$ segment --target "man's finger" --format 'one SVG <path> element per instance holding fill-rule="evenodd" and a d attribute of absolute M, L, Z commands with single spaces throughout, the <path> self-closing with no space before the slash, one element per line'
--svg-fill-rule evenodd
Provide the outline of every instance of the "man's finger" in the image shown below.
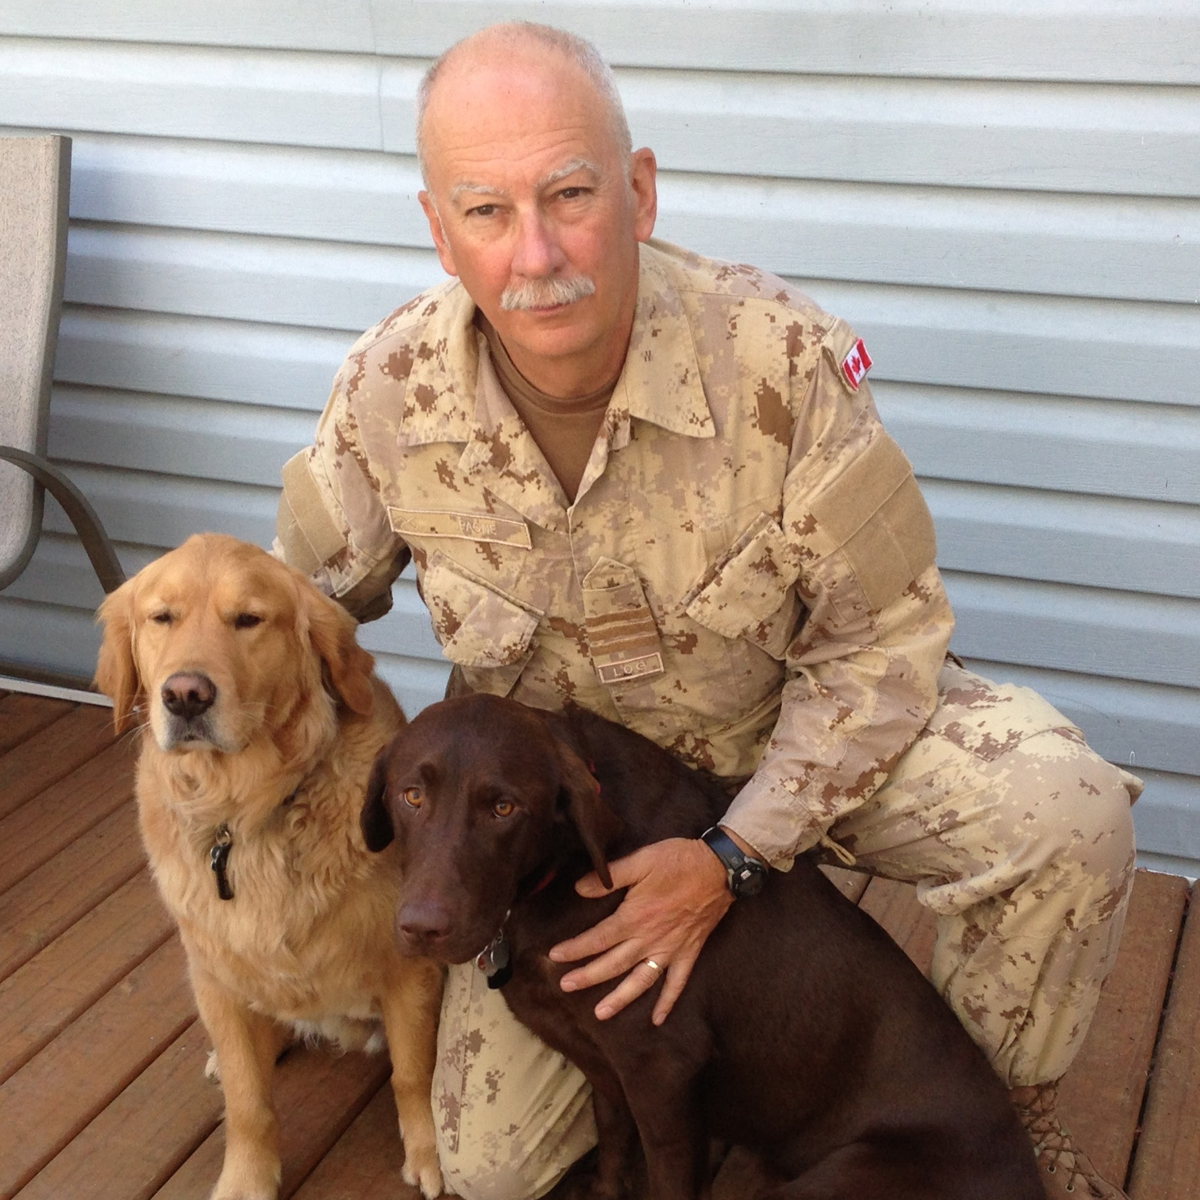
<path fill-rule="evenodd" d="M 663 970 L 652 964 L 651 960 L 642 959 L 637 962 L 618 986 L 610 992 L 596 1005 L 594 1012 L 598 1020 L 607 1020 L 652 988 L 663 977 Z"/>
<path fill-rule="evenodd" d="M 552 947 L 549 952 L 549 958 L 555 962 L 570 962 L 604 953 L 624 942 L 633 931 L 622 916 L 620 908 L 608 917 L 574 937 Z M 613 976 L 602 976 L 607 979 Z"/>
<path fill-rule="evenodd" d="M 652 1015 L 652 1021 L 655 1026 L 662 1026 L 684 989 L 694 965 L 695 959 L 682 956 L 671 963 L 666 972 L 662 989 L 656 1001 Z"/>
<path fill-rule="evenodd" d="M 640 961 L 638 948 L 628 942 L 621 942 L 605 953 L 563 976 L 559 986 L 565 991 L 582 990 L 615 979 L 629 971 Z"/>

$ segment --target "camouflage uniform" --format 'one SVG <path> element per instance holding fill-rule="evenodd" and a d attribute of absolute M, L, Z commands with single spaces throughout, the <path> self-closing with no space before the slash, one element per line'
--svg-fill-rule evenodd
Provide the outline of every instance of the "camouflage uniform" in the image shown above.
<path fill-rule="evenodd" d="M 340 371 L 313 446 L 286 464 L 279 527 L 282 552 L 355 610 L 374 612 L 410 553 L 437 638 L 466 686 L 554 709 L 570 699 L 641 732 L 688 761 L 728 778 L 734 798 L 724 822 L 778 868 L 818 844 L 852 853 L 864 869 L 913 881 L 940 921 L 934 980 L 1012 1085 L 1060 1077 L 1080 1044 L 1118 939 L 1133 868 L 1129 802 L 1138 782 L 1094 756 L 1068 721 L 1030 691 L 993 685 L 945 661 L 953 621 L 937 570 L 932 523 L 904 455 L 883 429 L 854 365 L 856 334 L 775 277 L 653 243 L 643 246 L 637 307 L 629 351 L 574 503 L 570 503 L 498 383 L 468 295 L 455 280 L 417 297 L 359 340 Z M 538 1196 L 594 1136 L 581 1077 L 519 1028 L 470 966 L 453 969 L 444 1011 L 438 1092 L 447 1176 L 466 1196 Z"/>

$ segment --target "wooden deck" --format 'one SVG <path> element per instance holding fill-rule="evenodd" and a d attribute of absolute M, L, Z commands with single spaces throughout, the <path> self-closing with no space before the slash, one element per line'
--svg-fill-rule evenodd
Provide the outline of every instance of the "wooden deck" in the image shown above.
<path fill-rule="evenodd" d="M 201 1076 L 207 1047 L 185 977 L 183 955 L 146 872 L 131 796 L 132 754 L 128 740 L 113 741 L 108 709 L 25 695 L 0 695 L 0 1200 L 203 1200 L 217 1177 L 223 1147 L 220 1091 Z M 1085 1049 L 1066 1083 L 1063 1102 L 1067 1124 L 1109 1177 L 1127 1182 L 1133 1200 L 1200 1200 L 1200 916 L 1188 921 L 1189 885 L 1180 878 L 1139 872 L 1122 951 Z M 275 1078 L 284 1164 L 283 1196 L 304 1200 L 418 1199 L 399 1179 L 400 1153 L 385 1058 L 297 1050 L 282 1062 Z M 842 874 L 838 881 L 897 938 L 919 964 L 929 963 L 933 926 L 908 887 Z M 738 1171 L 729 1170 L 718 1191 L 727 1200 L 745 1195 Z"/>

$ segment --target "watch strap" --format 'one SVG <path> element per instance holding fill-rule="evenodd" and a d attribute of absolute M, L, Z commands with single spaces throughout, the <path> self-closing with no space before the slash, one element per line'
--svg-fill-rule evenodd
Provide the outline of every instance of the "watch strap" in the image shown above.
<path fill-rule="evenodd" d="M 732 895 L 736 898 L 756 892 L 760 889 L 767 872 L 767 865 L 759 859 L 743 852 L 728 834 L 718 826 L 714 826 L 702 833 L 701 838 L 716 855 L 726 869 L 727 885 Z"/>

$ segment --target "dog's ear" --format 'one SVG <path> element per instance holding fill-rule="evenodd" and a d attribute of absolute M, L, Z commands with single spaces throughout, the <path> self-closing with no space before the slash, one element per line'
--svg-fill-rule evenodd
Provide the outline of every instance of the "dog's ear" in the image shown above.
<path fill-rule="evenodd" d="M 365 844 L 370 851 L 379 852 L 386 848 L 394 839 L 394 826 L 385 801 L 388 752 L 390 747 L 386 746 L 376 755 L 368 782 L 364 805 L 360 815 L 360 822 Z"/>
<path fill-rule="evenodd" d="M 120 733 L 129 727 L 141 690 L 134 653 L 132 619 L 135 580 L 131 579 L 109 594 L 97 610 L 96 621 L 104 627 L 94 680 L 96 687 L 113 700 L 115 732 Z"/>
<path fill-rule="evenodd" d="M 346 705 L 355 712 L 365 716 L 371 713 L 374 701 L 371 677 L 374 658 L 355 641 L 357 623 L 340 605 L 310 587 L 303 587 L 302 593 L 307 611 L 308 634 L 317 653 L 321 659 L 333 687 Z"/>
<path fill-rule="evenodd" d="M 623 828 L 622 820 L 605 804 L 601 797 L 599 784 L 579 755 L 559 737 L 555 737 L 561 768 L 559 806 L 576 829 L 591 860 L 594 869 L 606 888 L 612 888 L 612 879 L 607 860 L 607 850 Z"/>

